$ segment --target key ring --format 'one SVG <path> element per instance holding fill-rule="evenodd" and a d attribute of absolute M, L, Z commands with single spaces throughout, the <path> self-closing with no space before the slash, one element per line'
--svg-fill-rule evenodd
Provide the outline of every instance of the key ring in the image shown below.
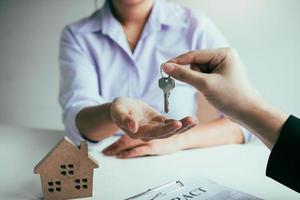
<path fill-rule="evenodd" d="M 163 71 L 163 69 L 162 69 L 164 65 L 165 64 L 167 63 L 163 63 L 162 65 L 161 63 L 160 71 L 162 78 L 170 78 L 170 75 L 166 76 L 164 76 Z"/>

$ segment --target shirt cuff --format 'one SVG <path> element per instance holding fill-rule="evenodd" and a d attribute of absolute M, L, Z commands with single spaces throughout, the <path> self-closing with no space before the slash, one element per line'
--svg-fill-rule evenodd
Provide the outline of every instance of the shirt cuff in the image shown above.
<path fill-rule="evenodd" d="M 251 133 L 252 132 L 247 129 L 241 126 L 240 127 L 244 138 L 243 143 L 247 143 L 255 139 L 256 137 L 255 135 Z"/>
<path fill-rule="evenodd" d="M 251 133 L 252 132 L 242 126 L 240 126 L 241 131 L 243 135 L 243 143 L 247 143 L 257 138 L 256 137 L 255 135 Z M 221 119 L 222 118 L 226 116 L 224 114 L 220 112 Z"/>
<path fill-rule="evenodd" d="M 80 103 L 76 103 L 76 104 L 72 106 L 66 114 L 64 118 L 65 131 L 65 135 L 69 138 L 77 145 L 81 144 L 80 143 L 80 141 L 87 141 L 88 143 L 88 147 L 91 148 L 100 144 L 100 142 L 93 142 L 88 140 L 82 136 L 78 129 L 76 125 L 76 117 L 79 112 L 83 109 L 87 107 L 96 106 L 106 102 L 101 102 L 101 103 L 93 101 L 81 101 Z"/>

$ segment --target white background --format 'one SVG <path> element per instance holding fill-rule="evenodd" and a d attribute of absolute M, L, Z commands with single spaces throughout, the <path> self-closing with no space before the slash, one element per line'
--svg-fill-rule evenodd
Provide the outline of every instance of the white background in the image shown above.
<path fill-rule="evenodd" d="M 94 11 L 94 0 L 0 0 L 0 123 L 22 126 L 57 129 L 62 129 L 60 110 L 57 100 L 59 81 L 58 50 L 60 32 L 65 25 L 90 14 Z M 300 0 L 223 0 L 175 0 L 184 5 L 202 11 L 209 15 L 222 31 L 232 45 L 239 51 L 248 71 L 251 81 L 261 94 L 274 105 L 288 112 L 300 116 L 300 108 L 298 104 L 300 97 L 298 87 L 300 83 L 298 76 L 300 72 L 300 65 L 298 61 L 300 54 Z M 103 1 L 99 0 L 99 6 Z"/>

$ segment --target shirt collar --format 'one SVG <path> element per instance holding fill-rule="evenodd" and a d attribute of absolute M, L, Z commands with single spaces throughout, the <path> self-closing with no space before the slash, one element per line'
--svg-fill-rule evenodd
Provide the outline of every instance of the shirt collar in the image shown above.
<path fill-rule="evenodd" d="M 179 5 L 178 4 L 163 0 L 155 0 L 156 6 L 155 4 L 157 10 L 155 14 L 155 15 L 158 19 L 158 22 L 162 25 L 176 27 L 181 27 L 186 25 L 185 19 L 186 20 L 185 14 L 183 14 L 183 12 L 184 8 L 183 8 Z"/>
<path fill-rule="evenodd" d="M 119 31 L 116 27 L 120 27 L 120 23 L 116 20 L 112 13 L 110 6 L 109 0 L 106 0 L 102 8 L 84 20 L 80 27 L 78 27 L 77 32 L 82 33 L 86 33 L 102 31 L 103 33 L 108 34 Z M 170 15 L 170 13 L 176 12 L 174 6 L 164 0 L 154 0 L 154 2 L 152 10 L 147 23 L 150 25 L 150 29 L 158 29 L 162 26 L 180 26 L 185 23 L 183 18 L 175 14 Z"/>

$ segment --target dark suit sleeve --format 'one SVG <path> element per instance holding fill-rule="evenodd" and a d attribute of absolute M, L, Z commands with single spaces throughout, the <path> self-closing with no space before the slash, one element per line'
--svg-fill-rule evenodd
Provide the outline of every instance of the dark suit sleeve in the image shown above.
<path fill-rule="evenodd" d="M 288 119 L 283 126 L 279 137 L 271 152 L 268 162 L 266 171 L 266 175 L 271 178 L 288 187 L 300 193 L 300 119 L 297 118 L 291 115 Z"/>

